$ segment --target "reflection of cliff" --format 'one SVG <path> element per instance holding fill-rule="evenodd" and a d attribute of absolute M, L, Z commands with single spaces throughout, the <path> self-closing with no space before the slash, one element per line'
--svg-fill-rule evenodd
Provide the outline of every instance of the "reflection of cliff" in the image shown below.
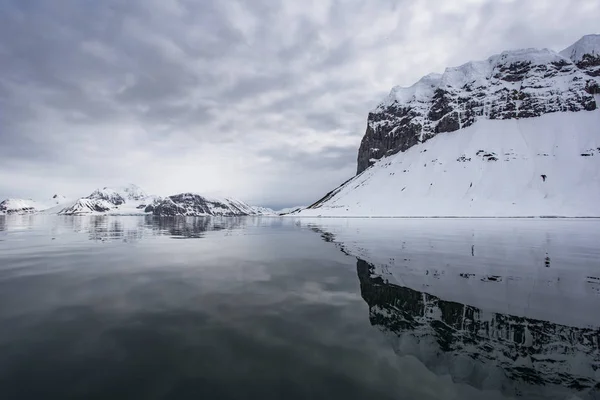
<path fill-rule="evenodd" d="M 369 306 L 369 316 L 371 324 L 392 335 L 398 353 L 414 355 L 436 373 L 449 373 L 455 381 L 467 383 L 476 387 L 502 390 L 506 394 L 529 396 L 536 395 L 551 396 L 576 392 L 581 398 L 600 398 L 600 330 L 571 327 L 538 320 L 497 313 L 489 313 L 469 305 L 446 301 L 429 294 L 389 283 L 380 276 L 374 275 L 374 266 L 358 258 L 357 269 L 362 296 Z"/>

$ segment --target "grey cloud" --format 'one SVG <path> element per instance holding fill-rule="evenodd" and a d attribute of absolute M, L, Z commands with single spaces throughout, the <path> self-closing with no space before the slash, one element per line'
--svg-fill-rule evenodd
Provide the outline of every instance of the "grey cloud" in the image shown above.
<path fill-rule="evenodd" d="M 262 156 L 269 157 L 274 160 L 280 160 L 281 163 L 293 166 L 298 165 L 304 165 L 308 168 L 325 173 L 331 170 L 335 170 L 355 164 L 357 153 L 357 149 L 353 147 L 333 146 L 327 146 L 317 151 L 311 151 L 311 149 L 291 148 L 280 148 L 264 150 L 258 153 Z"/>

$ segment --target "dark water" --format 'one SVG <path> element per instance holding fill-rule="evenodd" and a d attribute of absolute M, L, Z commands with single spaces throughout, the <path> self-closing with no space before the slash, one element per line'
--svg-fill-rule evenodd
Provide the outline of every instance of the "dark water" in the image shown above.
<path fill-rule="evenodd" d="M 571 398 L 600 399 L 600 220 L 315 220 L 286 218 L 174 219 L 122 217 L 0 216 L 0 399 L 418 399 Z"/>

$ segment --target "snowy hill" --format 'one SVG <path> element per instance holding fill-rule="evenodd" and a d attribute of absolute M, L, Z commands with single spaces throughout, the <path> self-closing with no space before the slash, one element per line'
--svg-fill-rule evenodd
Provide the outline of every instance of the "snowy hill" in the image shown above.
<path fill-rule="evenodd" d="M 68 198 L 62 195 L 56 194 L 51 198 L 42 201 L 38 201 L 30 199 L 17 199 L 11 198 L 0 202 L 0 215 L 5 214 L 30 214 L 35 213 L 55 207 L 60 207 L 69 202 Z"/>
<path fill-rule="evenodd" d="M 369 116 L 367 131 L 362 141 L 358 159 L 358 175 L 296 215 L 310 216 L 600 216 L 600 78 L 595 74 L 600 66 L 600 35 L 589 35 L 559 54 L 552 51 L 531 49 L 505 52 L 481 62 L 472 62 L 456 68 L 448 68 L 443 75 L 428 75 L 410 88 L 394 88 L 389 96 Z"/>

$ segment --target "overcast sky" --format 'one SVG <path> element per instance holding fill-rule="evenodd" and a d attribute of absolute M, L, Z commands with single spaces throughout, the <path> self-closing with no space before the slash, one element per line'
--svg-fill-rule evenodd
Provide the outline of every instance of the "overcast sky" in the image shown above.
<path fill-rule="evenodd" d="M 277 207 L 309 204 L 354 174 L 358 147 L 365 130 L 367 114 L 395 85 L 410 85 L 423 75 L 512 48 L 547 47 L 560 51 L 587 33 L 598 33 L 600 10 L 599 0 L 285 0 L 0 0 L 0 197 L 32 197 L 42 199 L 56 193 L 82 197 L 98 187 L 136 183 L 151 193 L 165 195 L 186 191 L 237 197 L 254 204 Z"/>

